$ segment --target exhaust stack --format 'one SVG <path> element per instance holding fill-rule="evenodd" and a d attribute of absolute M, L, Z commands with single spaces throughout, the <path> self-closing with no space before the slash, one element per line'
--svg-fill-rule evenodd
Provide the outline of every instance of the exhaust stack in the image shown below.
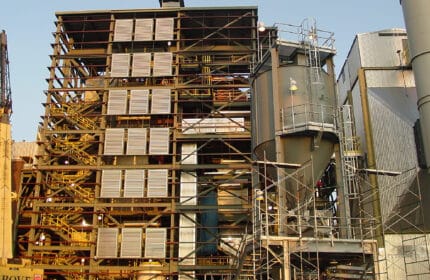
<path fill-rule="evenodd" d="M 430 25 L 430 18 L 428 15 L 428 11 L 430 11 L 430 1 L 426 0 L 399 0 L 403 10 L 404 19 L 407 31 L 413 71 L 414 73 L 418 98 L 418 108 L 420 116 L 420 120 L 424 149 L 427 170 L 430 166 L 430 84 L 430 80 L 428 77 L 428 73 L 430 73 L 430 36 L 428 28 Z"/>

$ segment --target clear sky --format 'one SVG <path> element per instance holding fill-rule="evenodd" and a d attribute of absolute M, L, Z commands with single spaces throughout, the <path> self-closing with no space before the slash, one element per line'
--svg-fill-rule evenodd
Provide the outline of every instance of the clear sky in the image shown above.
<path fill-rule="evenodd" d="M 3 1 L 0 7 L 0 29 L 6 30 L 8 37 L 9 58 L 13 104 L 12 127 L 12 133 L 14 141 L 35 141 L 40 117 L 44 113 L 42 103 L 46 101 L 43 91 L 47 89 L 47 84 L 45 80 L 49 74 L 47 68 L 50 64 L 49 56 L 52 52 L 50 45 L 53 41 L 52 33 L 55 29 L 54 23 L 56 11 L 102 10 L 116 9 L 159 8 L 159 0 L 20 0 Z M 316 18 L 317 27 L 321 29 L 334 32 L 336 41 L 335 45 L 338 54 L 335 59 L 336 71 L 340 70 L 356 34 L 375 31 L 390 28 L 405 27 L 399 0 L 291 0 L 220 0 L 216 1 L 198 0 L 185 0 L 185 5 L 189 7 L 228 6 L 258 6 L 259 12 L 259 20 L 270 26 L 277 22 L 298 25 L 306 18 Z"/>

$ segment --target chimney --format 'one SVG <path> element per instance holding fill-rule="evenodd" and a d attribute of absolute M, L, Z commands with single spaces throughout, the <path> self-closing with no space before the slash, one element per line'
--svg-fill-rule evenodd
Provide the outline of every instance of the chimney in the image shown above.
<path fill-rule="evenodd" d="M 184 7 L 184 0 L 159 0 L 161 9 L 162 8 L 170 8 L 174 7 L 175 8 L 180 7 Z"/>

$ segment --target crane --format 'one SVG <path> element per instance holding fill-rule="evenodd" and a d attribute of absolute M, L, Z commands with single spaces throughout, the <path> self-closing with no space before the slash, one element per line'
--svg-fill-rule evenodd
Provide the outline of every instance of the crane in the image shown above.
<path fill-rule="evenodd" d="M 11 89 L 10 85 L 9 66 L 7 46 L 7 39 L 6 32 L 3 30 L 0 34 L 0 76 L 1 80 L 0 89 L 0 115 L 1 113 L 0 121 L 3 123 L 9 123 L 12 110 Z"/>
<path fill-rule="evenodd" d="M 0 256 L 1 264 L 5 264 L 8 259 L 13 257 L 12 244 L 12 220 L 11 173 L 11 165 L 12 155 L 11 153 L 12 143 L 10 119 L 12 108 L 10 83 L 7 48 L 7 38 L 4 29 L 0 34 L 0 103 L 0 249 Z"/>

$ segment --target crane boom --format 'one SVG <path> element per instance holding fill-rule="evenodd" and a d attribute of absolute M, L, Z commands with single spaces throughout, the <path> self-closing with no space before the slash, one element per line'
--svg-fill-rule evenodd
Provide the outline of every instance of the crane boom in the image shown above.
<path fill-rule="evenodd" d="M 11 94 L 9 74 L 7 50 L 7 40 L 5 31 L 0 32 L 0 87 L 1 85 L 0 92 L 0 265 L 4 265 L 8 259 L 13 257 L 12 246 L 12 217 L 11 212 L 12 207 L 11 186 L 11 146 L 12 141 L 10 120 L 11 110 Z"/>
<path fill-rule="evenodd" d="M 1 113 L 0 120 L 3 123 L 10 123 L 10 116 L 12 112 L 11 88 L 10 86 L 9 63 L 8 59 L 7 40 L 6 32 L 3 30 L 0 34 L 0 80 L 0 115 Z"/>

